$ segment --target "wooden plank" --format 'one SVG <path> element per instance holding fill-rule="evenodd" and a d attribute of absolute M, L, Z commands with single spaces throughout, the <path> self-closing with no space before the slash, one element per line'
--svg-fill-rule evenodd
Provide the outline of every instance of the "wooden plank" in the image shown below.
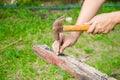
<path fill-rule="evenodd" d="M 110 77 L 105 74 L 104 74 L 92 67 L 79 60 L 74 57 L 72 57 L 64 55 L 60 55 L 58 56 L 51 50 L 46 46 L 42 45 L 36 45 L 33 47 L 33 51 L 34 50 L 36 55 L 40 58 L 51 64 L 58 66 L 75 77 L 76 79 L 81 80 L 117 80 L 114 78 Z"/>

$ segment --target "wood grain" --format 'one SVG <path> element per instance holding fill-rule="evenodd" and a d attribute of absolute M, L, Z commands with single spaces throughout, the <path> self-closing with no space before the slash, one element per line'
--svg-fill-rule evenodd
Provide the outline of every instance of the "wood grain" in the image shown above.
<path fill-rule="evenodd" d="M 80 60 L 76 59 L 75 57 L 71 57 L 63 54 L 58 56 L 51 50 L 46 46 L 42 45 L 36 45 L 33 47 L 33 51 L 34 50 L 36 55 L 40 58 L 51 64 L 58 66 L 75 77 L 76 79 L 81 80 L 117 80 L 114 78 L 110 77 L 103 73 L 102 73 L 94 68 L 86 64 Z"/>

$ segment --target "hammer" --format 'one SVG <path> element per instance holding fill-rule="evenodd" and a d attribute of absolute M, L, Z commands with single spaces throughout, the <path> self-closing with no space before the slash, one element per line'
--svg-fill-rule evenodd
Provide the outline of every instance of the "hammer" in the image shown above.
<path fill-rule="evenodd" d="M 86 24 L 80 25 L 62 25 L 61 22 L 65 20 L 65 16 L 60 16 L 62 17 L 57 18 L 53 24 L 53 32 L 55 40 L 57 40 L 58 42 L 59 38 L 59 33 L 62 32 L 75 31 L 87 31 L 89 29 L 90 25 L 84 25 Z"/>

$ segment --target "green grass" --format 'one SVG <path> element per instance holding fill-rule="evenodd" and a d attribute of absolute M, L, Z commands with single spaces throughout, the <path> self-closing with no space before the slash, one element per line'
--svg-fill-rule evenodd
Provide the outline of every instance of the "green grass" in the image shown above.
<path fill-rule="evenodd" d="M 21 37 L 22 41 L 23 42 L 20 42 L 7 48 L 0 51 L 0 80 L 31 80 L 35 79 L 40 80 L 75 80 L 71 75 L 60 69 L 60 68 L 47 63 L 37 57 L 34 53 L 32 49 L 33 45 L 38 44 L 45 44 L 49 46 L 51 49 L 51 46 L 54 40 L 53 37 L 52 28 L 52 24 L 56 18 L 63 15 L 64 14 L 73 18 L 73 22 L 70 24 L 75 24 L 75 22 L 79 13 L 79 9 L 75 9 L 67 11 L 60 11 L 56 12 L 50 11 L 43 10 L 45 11 L 34 10 L 18 9 L 20 10 L 14 9 L 0 9 L 0 48 L 1 48 L 7 45 L 12 42 L 19 40 Z M 90 55 L 90 59 L 85 62 L 92 66 L 105 73 L 118 79 L 120 79 L 120 43 L 120 34 L 119 36 L 120 31 L 120 27 L 119 25 L 109 34 L 105 35 L 99 34 L 101 35 L 88 35 L 87 33 L 83 33 L 78 41 L 74 46 L 67 49 L 65 51 L 66 54 L 73 55 L 79 58 L 86 57 L 84 56 Z M 116 8 L 102 8 L 99 12 L 99 13 L 115 11 L 120 10 Z M 69 23 L 64 23 L 67 24 Z"/>

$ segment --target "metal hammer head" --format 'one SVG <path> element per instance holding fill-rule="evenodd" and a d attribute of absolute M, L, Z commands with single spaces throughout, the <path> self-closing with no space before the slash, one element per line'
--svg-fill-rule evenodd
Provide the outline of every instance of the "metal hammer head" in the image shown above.
<path fill-rule="evenodd" d="M 63 25 L 61 24 L 60 23 L 65 20 L 65 16 L 60 16 L 62 17 L 57 18 L 53 24 L 53 32 L 55 40 L 59 40 L 59 33 L 63 31 Z"/>

